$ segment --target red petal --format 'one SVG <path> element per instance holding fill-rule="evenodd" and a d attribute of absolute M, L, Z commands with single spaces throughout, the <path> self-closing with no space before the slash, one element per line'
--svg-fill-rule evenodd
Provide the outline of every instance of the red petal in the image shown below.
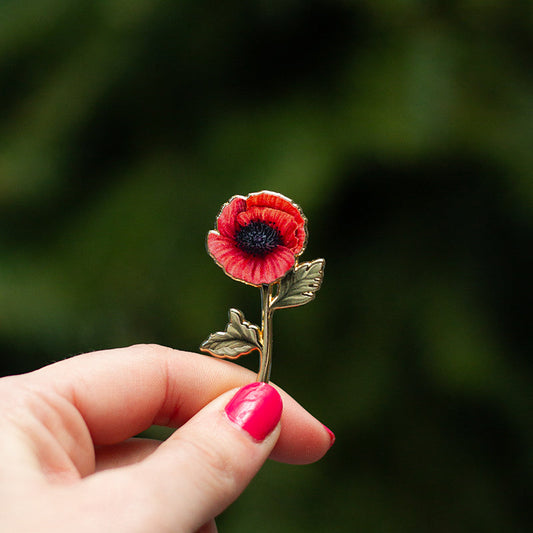
<path fill-rule="evenodd" d="M 288 248 L 281 246 L 265 257 L 255 257 L 248 254 L 236 247 L 233 241 L 215 231 L 209 231 L 207 243 L 209 252 L 219 266 L 221 266 L 228 275 L 237 280 L 256 286 L 272 283 L 285 275 L 295 262 L 295 256 Z"/>
<path fill-rule="evenodd" d="M 307 233 L 306 229 L 305 224 L 303 226 L 299 226 L 296 231 L 296 235 L 295 236 L 297 241 L 297 245 L 292 249 L 296 256 L 298 256 L 302 253 L 305 248 L 307 241 Z"/>
<path fill-rule="evenodd" d="M 267 207 L 283 211 L 293 216 L 298 225 L 305 225 L 306 220 L 298 206 L 295 204 L 288 198 L 280 194 L 267 191 L 262 191 L 262 192 L 250 194 L 246 200 L 247 208 L 256 207 Z"/>
<path fill-rule="evenodd" d="M 251 256 L 242 252 L 240 256 L 235 256 L 228 266 L 227 273 L 234 279 L 250 284 L 257 285 L 254 281 L 255 277 L 252 275 L 255 271 L 257 267 L 257 262 L 263 260 L 260 258 Z"/>
<path fill-rule="evenodd" d="M 303 251 L 307 241 L 306 220 L 299 207 L 288 198 L 280 194 L 267 191 L 263 191 L 259 193 L 250 194 L 246 201 L 248 209 L 255 207 L 266 207 L 279 210 L 289 214 L 293 217 L 298 227 L 295 232 L 296 245 L 291 245 L 292 250 L 298 257 Z"/>
<path fill-rule="evenodd" d="M 217 228 L 220 234 L 231 239 L 234 236 L 235 232 L 238 228 L 237 221 L 237 215 L 246 209 L 246 199 L 241 196 L 234 196 L 224 205 L 217 219 Z"/>
<path fill-rule="evenodd" d="M 286 274 L 294 264 L 295 260 L 294 254 L 288 249 L 280 246 L 273 252 L 264 257 L 248 257 L 247 260 L 236 262 L 232 276 L 253 285 L 258 286 L 265 284 L 270 284 L 278 280 Z"/>
<path fill-rule="evenodd" d="M 225 269 L 226 264 L 239 249 L 237 248 L 232 240 L 226 237 L 221 235 L 216 231 L 211 230 L 208 234 L 207 241 L 208 252 L 217 263 Z"/>
<path fill-rule="evenodd" d="M 291 249 L 298 247 L 298 242 L 296 238 L 296 232 L 298 228 L 297 224 L 293 217 L 285 212 L 275 209 L 267 208 L 253 207 L 244 212 L 239 214 L 237 218 L 239 225 L 244 226 L 253 221 L 262 221 L 271 225 L 280 233 L 283 245 Z"/>
<path fill-rule="evenodd" d="M 265 281 L 261 281 L 262 284 L 269 284 L 283 277 L 293 266 L 295 262 L 295 256 L 293 252 L 284 246 L 279 246 L 278 248 L 263 258 L 263 262 L 261 276 Z"/>

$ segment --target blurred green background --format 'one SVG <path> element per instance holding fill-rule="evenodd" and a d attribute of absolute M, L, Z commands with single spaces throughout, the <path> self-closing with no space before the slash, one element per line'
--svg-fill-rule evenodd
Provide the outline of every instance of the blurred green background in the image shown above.
<path fill-rule="evenodd" d="M 309 217 L 310 240 L 303 259 L 327 258 L 326 281 L 313 304 L 275 315 L 273 379 L 336 432 L 338 441 L 322 462 L 301 468 L 269 462 L 242 497 L 217 520 L 221 531 L 419 533 L 526 532 L 533 470 L 532 384 L 533 150 L 533 4 L 528 1 L 259 0 L 247 2 L 132 0 L 2 0 L 0 7 L 0 342 L 2 374 L 23 372 L 76 353 L 149 341 L 195 351 L 208 334 L 225 326 L 230 305 L 242 309 L 249 320 L 259 321 L 259 291 L 228 279 L 205 253 L 204 240 L 222 203 L 231 196 L 269 188 L 295 199 Z M 256 354 L 245 357 L 244 365 L 257 369 Z"/>

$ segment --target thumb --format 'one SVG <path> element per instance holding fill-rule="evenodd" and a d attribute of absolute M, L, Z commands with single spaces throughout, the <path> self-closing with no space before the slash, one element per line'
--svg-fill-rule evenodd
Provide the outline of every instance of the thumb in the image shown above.
<path fill-rule="evenodd" d="M 222 511 L 239 496 L 268 457 L 279 437 L 282 400 L 275 388 L 265 383 L 252 383 L 238 390 L 223 394 L 205 407 L 179 429 L 149 457 L 124 474 L 136 477 L 127 481 L 128 491 L 142 491 L 136 495 L 143 504 L 143 517 L 160 526 L 160 531 L 195 531 Z"/>

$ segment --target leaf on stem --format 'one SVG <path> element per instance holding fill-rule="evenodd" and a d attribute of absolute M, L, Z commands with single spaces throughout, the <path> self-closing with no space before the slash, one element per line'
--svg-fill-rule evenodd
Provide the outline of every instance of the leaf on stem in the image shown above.
<path fill-rule="evenodd" d="M 324 275 L 325 259 L 317 259 L 313 261 L 303 263 L 297 266 L 284 277 L 280 282 L 278 293 L 271 305 L 271 310 L 294 307 L 303 305 L 313 300 L 322 283 Z"/>
<path fill-rule="evenodd" d="M 200 349 L 216 357 L 234 359 L 251 352 L 255 349 L 262 351 L 261 333 L 258 327 L 246 321 L 242 312 L 232 308 L 229 312 L 229 322 L 224 332 L 217 332 L 210 335 L 207 340 L 202 343 Z"/>

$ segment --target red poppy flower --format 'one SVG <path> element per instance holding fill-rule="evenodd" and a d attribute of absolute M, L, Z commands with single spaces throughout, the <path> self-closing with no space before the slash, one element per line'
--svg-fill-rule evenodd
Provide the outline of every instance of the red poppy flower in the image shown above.
<path fill-rule="evenodd" d="M 291 200 L 279 194 L 265 191 L 246 196 L 234 196 L 223 207 L 217 219 L 216 229 L 209 232 L 207 239 L 207 245 L 209 253 L 220 267 L 232 278 L 256 286 L 272 283 L 282 278 L 293 266 L 297 257 L 303 252 L 307 240 L 306 220 L 301 211 Z"/>

